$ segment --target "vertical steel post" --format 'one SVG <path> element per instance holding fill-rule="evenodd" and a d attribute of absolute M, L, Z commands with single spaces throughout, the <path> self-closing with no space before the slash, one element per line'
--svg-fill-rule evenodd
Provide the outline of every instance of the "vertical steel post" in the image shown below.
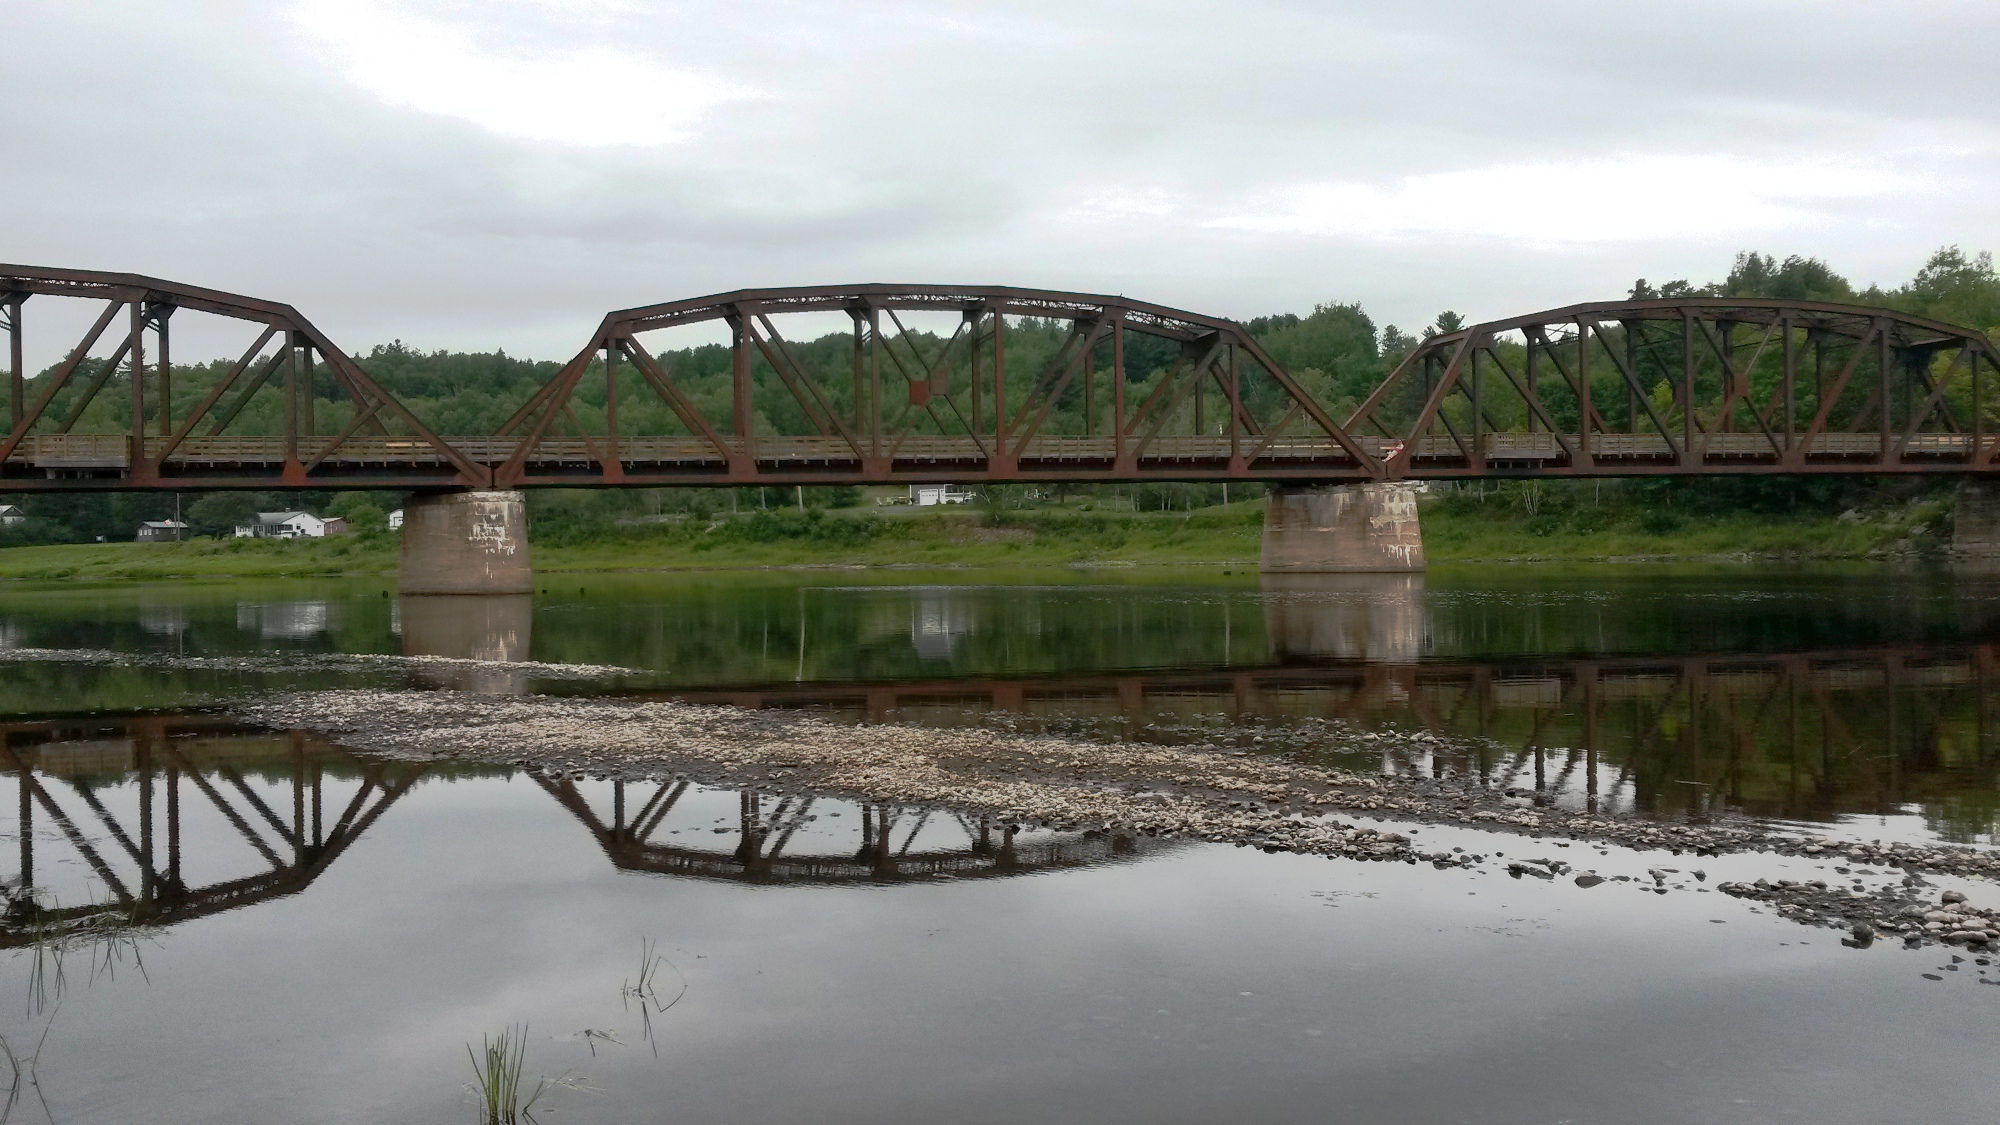
<path fill-rule="evenodd" d="M 1631 377 L 1626 386 L 1626 404 L 1628 433 L 1636 435 L 1639 431 L 1639 417 L 1638 390 L 1636 385 L 1639 381 L 1639 320 L 1621 322 L 1625 340 L 1626 365 Z"/>
<path fill-rule="evenodd" d="M 1716 433 L 1733 433 L 1736 408 L 1732 401 L 1737 389 L 1737 377 L 1732 370 L 1734 350 L 1733 337 L 1735 322 L 1720 318 L 1716 323 L 1722 344 L 1718 355 L 1720 387 L 1720 412 L 1715 424 Z"/>
<path fill-rule="evenodd" d="M 883 414 L 881 368 L 882 364 L 882 339 L 879 308 L 871 305 L 869 309 L 869 425 L 868 432 L 871 457 L 880 458 Z"/>
<path fill-rule="evenodd" d="M 1113 410 L 1114 462 L 1122 462 L 1125 450 L 1125 390 L 1126 386 L 1124 322 L 1122 316 L 1113 323 L 1113 354 L 1112 358 L 1113 378 Z"/>
<path fill-rule="evenodd" d="M 25 416 L 25 379 L 23 350 L 22 297 L 16 294 L 9 303 L 10 369 L 10 432 L 20 426 Z"/>
<path fill-rule="evenodd" d="M 1971 409 L 1972 439 L 1970 457 L 1971 462 L 1977 464 L 1983 450 L 1983 421 L 1981 415 L 1981 404 L 1980 351 L 1970 348 L 1971 354 Z"/>
<path fill-rule="evenodd" d="M 156 317 L 156 338 L 158 346 L 157 362 L 157 398 L 158 430 L 162 437 L 170 437 L 173 431 L 171 396 L 171 376 L 169 342 L 169 323 L 172 306 L 161 306 Z"/>
<path fill-rule="evenodd" d="M 1808 328 L 1808 338 L 1813 350 L 1814 403 L 1813 408 L 1815 415 L 1824 407 L 1824 383 L 1823 378 L 1825 346 L 1825 337 L 1823 332 Z M 1806 449 L 1802 451 L 1802 457 L 1811 455 L 1810 438 Z"/>
<path fill-rule="evenodd" d="M 1684 310 L 1682 314 L 1683 322 L 1682 354 L 1683 436 L 1681 467 L 1687 468 L 1694 451 L 1693 437 L 1695 428 L 1694 319 L 1692 314 Z"/>
<path fill-rule="evenodd" d="M 144 319 L 141 300 L 130 303 L 129 354 L 128 360 L 131 386 L 131 464 L 136 467 L 144 458 L 144 390 L 145 362 L 143 344 Z"/>
<path fill-rule="evenodd" d="M 1524 375 L 1527 393 L 1533 404 L 1539 404 L 1538 381 L 1538 350 L 1539 328 L 1531 327 L 1523 332 L 1526 348 L 1524 366 L 1525 370 Z M 1532 404 L 1528 410 L 1527 428 L 1529 433 L 1537 433 L 1539 424 L 1538 415 Z"/>
<path fill-rule="evenodd" d="M 1797 361 L 1791 313 L 1785 313 L 1781 321 L 1781 330 L 1784 335 L 1782 358 L 1783 374 L 1783 391 L 1785 415 L 1784 429 L 1786 454 L 1790 453 L 1793 442 L 1794 432 L 1796 365 Z"/>
<path fill-rule="evenodd" d="M 1083 360 L 1085 436 L 1095 436 L 1095 406 L 1094 385 L 1095 379 L 1094 344 L 1086 346 Z"/>
<path fill-rule="evenodd" d="M 995 437 L 996 451 L 1004 454 L 1006 428 L 1004 314 L 1000 306 L 996 305 L 993 315 L 993 374 Z"/>
<path fill-rule="evenodd" d="M 751 357 L 747 323 L 740 311 L 730 319 L 734 330 L 732 354 L 732 411 L 733 431 L 739 447 L 739 455 L 754 468 L 751 378 Z"/>
<path fill-rule="evenodd" d="M 864 384 L 864 347 L 862 334 L 865 321 L 861 310 L 850 308 L 849 312 L 854 328 L 852 344 L 851 365 L 853 405 L 853 429 L 857 434 L 865 432 L 866 426 L 864 406 L 865 401 Z"/>
<path fill-rule="evenodd" d="M 970 410 L 969 429 L 976 442 L 981 430 L 981 392 L 979 366 L 980 331 L 984 316 L 974 312 L 968 336 L 968 351 L 970 394 Z"/>
<path fill-rule="evenodd" d="M 1590 348 L 1590 327 L 1580 317 L 1577 322 L 1579 411 L 1580 419 L 1579 452 L 1585 465 L 1594 467 L 1591 435 L 1592 429 L 1591 419 L 1594 413 L 1589 360 Z"/>
<path fill-rule="evenodd" d="M 1879 459 L 1886 464 L 1891 460 L 1892 364 L 1891 325 L 1886 321 L 1878 321 L 1877 328 L 1879 340 L 1878 354 L 1880 407 L 1879 415 L 1880 447 Z"/>
<path fill-rule="evenodd" d="M 605 352 L 606 405 L 605 410 L 607 434 L 607 460 L 613 465 L 622 465 L 622 458 L 619 451 L 618 408 L 619 391 L 618 386 L 617 359 L 618 350 L 615 343 L 608 341 Z"/>
<path fill-rule="evenodd" d="M 285 369 L 283 389 L 284 395 L 285 456 L 288 463 L 298 462 L 298 410 L 297 381 L 299 333 L 290 330 L 286 337 Z"/>
<path fill-rule="evenodd" d="M 1482 418 L 1483 396 L 1480 359 L 1480 348 L 1474 346 L 1469 357 L 1469 369 L 1471 412 L 1472 416 L 1470 426 L 1472 441 L 1471 463 L 1473 467 L 1484 467 L 1481 442 L 1483 434 Z"/>
<path fill-rule="evenodd" d="M 1239 350 L 1232 342 L 1228 348 L 1229 416 L 1228 432 L 1230 443 L 1230 464 L 1232 469 L 1240 469 L 1241 399 Z"/>
<path fill-rule="evenodd" d="M 1206 386 L 1211 376 L 1212 369 L 1205 364 L 1203 369 L 1194 373 L 1193 431 L 1197 436 L 1206 437 L 1204 411 Z"/>
<path fill-rule="evenodd" d="M 302 339 L 299 359 L 300 363 L 299 385 L 300 401 L 300 431 L 303 436 L 310 437 L 316 432 L 314 403 L 315 395 L 314 389 L 315 369 L 312 346 L 309 340 Z"/>

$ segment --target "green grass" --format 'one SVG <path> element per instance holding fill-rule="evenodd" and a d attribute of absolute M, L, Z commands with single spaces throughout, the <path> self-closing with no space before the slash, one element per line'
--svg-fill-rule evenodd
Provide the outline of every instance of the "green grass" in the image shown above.
<path fill-rule="evenodd" d="M 1245 503 L 1178 514 L 1145 514 L 1039 510 L 995 514 L 964 510 L 939 513 L 766 513 L 730 520 L 693 520 L 573 537 L 558 534 L 533 545 L 533 564 L 549 572 L 660 568 L 825 566 L 999 567 L 1145 563 L 1224 563 L 1256 559 L 1261 526 L 1261 504 Z"/>
<path fill-rule="evenodd" d="M 689 519 L 641 526 L 536 528 L 531 546 L 534 569 L 545 573 L 638 570 L 787 568 L 820 566 L 1029 568 L 1089 565 L 1222 565 L 1254 563 L 1259 553 L 1263 502 L 1256 500 L 1177 513 L 1060 509 L 915 511 L 761 512 L 735 518 Z M 1702 558 L 1724 556 L 1860 558 L 1879 551 L 1938 550 L 1950 540 L 1948 505 L 1932 502 L 1874 512 L 1865 522 L 1844 521 L 1828 515 L 1688 514 L 1624 505 L 1573 504 L 1556 511 L 1525 512 L 1518 504 L 1460 496 L 1427 498 L 1421 508 L 1427 556 L 1435 562 L 1508 559 Z M 377 533 L 316 540 L 207 540 L 162 544 L 106 543 L 0 549 L 0 579 L 33 581 L 388 576 L 398 568 L 398 544 L 394 534 Z"/>
<path fill-rule="evenodd" d="M 274 578 L 393 574 L 398 564 L 398 541 L 391 535 L 354 535 L 312 540 L 205 539 L 176 543 L 145 543 L 125 542 L 0 548 L 0 578 L 32 581 L 130 579 L 155 580 L 192 577 L 267 577 Z"/>
<path fill-rule="evenodd" d="M 1436 498 L 1420 506 L 1427 559 L 1435 562 L 1485 560 L 1693 559 L 1740 556 L 1776 558 L 1861 558 L 1887 552 L 1938 552 L 1949 545 L 1951 530 L 1948 503 L 1934 501 L 1877 509 L 1864 520 L 1846 520 L 1824 513 L 1784 514 L 1741 512 L 1698 514 L 1631 504 L 1597 506 L 1584 503 L 1529 514 L 1516 503 L 1480 502 L 1464 496 Z"/>

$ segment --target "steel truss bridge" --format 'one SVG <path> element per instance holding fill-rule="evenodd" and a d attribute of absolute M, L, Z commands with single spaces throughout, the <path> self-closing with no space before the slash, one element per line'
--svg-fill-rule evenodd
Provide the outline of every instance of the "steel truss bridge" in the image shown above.
<path fill-rule="evenodd" d="M 1344 483 L 1417 479 L 1791 473 L 1994 473 L 2000 440 L 1986 420 L 2000 353 L 1980 332 L 1884 309 L 1801 301 L 1704 298 L 1592 303 L 1467 327 L 1423 340 L 1357 408 L 1337 414 L 1235 322 L 1116 297 L 1012 288 L 878 285 L 750 290 L 608 313 L 585 346 L 491 435 L 438 435 L 292 306 L 135 275 L 0 265 L 0 317 L 9 347 L 8 430 L 0 442 L 0 490 L 436 488 L 1254 480 Z M 185 313 L 243 322 L 250 345 L 190 406 L 174 396 L 170 325 Z M 705 326 L 728 333 L 727 403 L 702 402 L 655 332 Z M 23 345 L 37 309 L 55 299 L 100 308 L 50 371 L 29 379 Z M 810 368 L 780 324 L 825 324 L 828 315 L 846 320 L 852 339 L 837 379 Z M 1009 361 L 1022 317 L 1058 326 L 1059 346 Z M 634 433 L 634 412 L 664 407 L 672 433 Z M 779 434 L 757 422 L 774 410 L 804 421 Z M 602 405 L 577 410 L 589 381 L 603 386 Z M 110 387 L 127 397 L 110 411 L 92 408 Z M 248 406 L 267 431 L 243 433 Z"/>

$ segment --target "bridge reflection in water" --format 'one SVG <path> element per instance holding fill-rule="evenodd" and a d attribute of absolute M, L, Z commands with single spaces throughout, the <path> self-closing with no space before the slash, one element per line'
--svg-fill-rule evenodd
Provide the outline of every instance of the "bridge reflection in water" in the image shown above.
<path fill-rule="evenodd" d="M 309 885 L 427 772 L 424 766 L 378 761 L 338 751 L 307 734 L 252 733 L 201 718 L 142 717 L 118 721 L 4 723 L 0 767 L 14 774 L 18 860 L 14 876 L 0 883 L 7 907 L 0 923 L 0 948 L 108 927 L 164 926 L 297 893 Z"/>
<path fill-rule="evenodd" d="M 1103 831 L 1057 832 L 1029 829 L 976 814 L 802 795 L 778 795 L 747 791 L 734 794 L 734 814 L 716 818 L 684 807 L 695 787 L 686 780 L 658 783 L 604 782 L 594 803 L 573 780 L 537 777 L 538 783 L 590 829 L 614 865 L 626 871 L 744 881 L 811 883 L 877 882 L 946 876 L 958 878 L 993 877 L 1098 865 L 1111 860 L 1134 859 L 1172 845 L 1127 834 Z M 671 842 L 669 835 L 687 835 L 686 842 Z M 711 838 L 731 846 L 696 843 Z"/>
<path fill-rule="evenodd" d="M 11 773 L 15 791 L 16 870 L 0 880 L 0 949 L 174 924 L 301 893 L 420 781 L 508 774 L 506 769 L 387 761 L 347 751 L 304 733 L 250 731 L 198 717 L 0 723 L 0 770 Z M 774 883 L 879 883 L 924 878 L 1009 876 L 1135 860 L 1173 845 L 1119 834 L 1022 829 L 969 814 L 811 796 L 780 797 L 695 786 L 685 780 L 644 786 L 537 778 L 539 785 L 592 835 L 618 869 L 635 873 Z"/>
<path fill-rule="evenodd" d="M 1958 840 L 1991 834 L 2000 807 L 2000 762 L 1991 715 L 2000 677 L 2000 648 L 1985 645 L 1832 647 L 1791 652 L 1636 655 L 1567 660 L 1542 656 L 1483 660 L 1439 658 L 1421 574 L 1265 576 L 1262 605 L 1269 654 L 1265 664 L 993 677 L 728 685 L 661 693 L 661 697 L 755 708 L 808 708 L 843 720 L 950 726 L 986 723 L 1001 715 L 1010 726 L 1160 742 L 1211 742 L 1255 729 L 1271 737 L 1261 745 L 1303 751 L 1348 768 L 1475 778 L 1488 785 L 1525 790 L 1538 800 L 1609 813 L 1710 817 L 1726 810 L 1819 821 L 1850 813 L 1897 815 L 1919 805 L 1934 829 Z M 928 606 L 925 621 L 952 616 L 950 606 Z M 1385 737 L 1421 732 L 1441 738 Z"/>

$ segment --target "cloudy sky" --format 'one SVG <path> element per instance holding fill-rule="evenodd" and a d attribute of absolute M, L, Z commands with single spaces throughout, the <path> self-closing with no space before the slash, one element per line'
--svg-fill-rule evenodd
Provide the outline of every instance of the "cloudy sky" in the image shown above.
<path fill-rule="evenodd" d="M 1236 318 L 1358 299 L 1382 322 L 1415 329 L 1446 307 L 1476 318 L 1623 294 L 1634 278 L 1717 278 L 1738 249 L 1819 255 L 1858 281 L 1903 281 L 1937 245 L 2000 246 L 1999 4 L 1974 0 L 1666 0 L 1622 5 L 1578 0 L 1174 3 L 654 3 L 643 0 L 178 0 L 175 4 L 0 0 L 0 261 L 138 271 L 293 302 L 352 351 L 395 336 L 426 347 L 489 348 L 553 358 L 574 352 L 603 310 L 745 286 L 863 281 L 987 282 L 1114 292 Z"/>

